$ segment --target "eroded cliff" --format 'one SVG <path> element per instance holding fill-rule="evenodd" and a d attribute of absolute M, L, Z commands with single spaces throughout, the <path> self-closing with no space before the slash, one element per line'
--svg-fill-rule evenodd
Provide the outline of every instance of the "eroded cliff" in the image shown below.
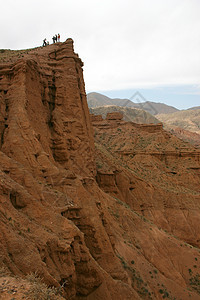
<path fill-rule="evenodd" d="M 132 296 L 137 295 L 134 290 L 130 290 L 127 284 L 127 276 L 114 252 L 109 235 L 105 230 L 96 204 L 96 200 L 87 189 L 87 185 L 93 185 L 98 190 L 94 178 L 96 171 L 94 160 L 94 142 L 87 104 L 82 71 L 83 64 L 73 49 L 73 41 L 69 39 L 64 43 L 56 44 L 45 48 L 33 49 L 19 58 L 13 55 L 0 66 L 1 114 L 0 118 L 1 130 L 0 162 L 1 170 L 0 192 L 1 206 L 1 265 L 14 275 L 22 276 L 31 272 L 37 272 L 47 284 L 62 288 L 64 296 L 68 299 L 87 296 L 93 294 L 111 299 L 118 295 L 119 290 L 123 289 L 122 295 Z"/>
<path fill-rule="evenodd" d="M 74 52 L 72 40 L 42 48 L 21 52 L 3 59 L 0 68 L 0 133 L 1 137 L 0 152 L 0 266 L 13 275 L 23 276 L 35 272 L 49 285 L 61 288 L 62 294 L 66 299 L 165 299 L 200 299 L 198 283 L 199 279 L 199 233 L 197 225 L 199 221 L 199 153 L 189 146 L 185 147 L 162 129 L 162 125 L 138 125 L 124 122 L 120 114 L 111 115 L 105 120 L 95 116 L 92 128 L 86 100 L 81 59 Z M 96 150 L 93 136 L 95 130 Z"/>
<path fill-rule="evenodd" d="M 107 120 L 98 121 L 93 118 L 93 124 L 95 128 L 95 135 L 96 145 L 99 154 L 96 154 L 98 172 L 97 173 L 97 181 L 100 187 L 105 191 L 127 203 L 130 207 L 150 220 L 162 228 L 191 244 L 198 247 L 200 246 L 200 233 L 198 227 L 198 222 L 200 215 L 199 207 L 200 165 L 200 151 L 188 143 L 177 138 L 163 129 L 162 124 L 155 124 L 145 125 L 125 122 L 113 114 L 113 119 L 109 115 Z"/>

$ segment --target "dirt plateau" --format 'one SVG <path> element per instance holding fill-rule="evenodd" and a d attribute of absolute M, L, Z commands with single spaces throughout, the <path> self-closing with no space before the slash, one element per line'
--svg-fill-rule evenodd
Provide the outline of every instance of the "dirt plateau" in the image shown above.
<path fill-rule="evenodd" d="M 140 125 L 122 120 L 122 116 L 118 113 L 108 114 L 105 120 L 98 116 L 90 116 L 87 104 L 83 74 L 83 63 L 73 48 L 73 41 L 69 38 L 66 42 L 22 52 L 2 60 L 0 66 L 0 265 L 11 274 L 23 278 L 27 274 L 37 272 L 48 286 L 62 287 L 62 295 L 67 299 L 107 300 L 112 299 L 124 300 L 129 299 L 200 299 L 200 151 L 164 130 L 161 124 Z"/>

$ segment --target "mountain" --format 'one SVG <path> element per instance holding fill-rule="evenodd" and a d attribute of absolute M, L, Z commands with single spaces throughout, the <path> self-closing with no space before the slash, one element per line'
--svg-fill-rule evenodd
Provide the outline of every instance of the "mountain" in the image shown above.
<path fill-rule="evenodd" d="M 101 94 L 92 92 L 94 93 L 90 93 L 87 95 L 88 107 L 93 108 L 101 106 L 113 105 L 115 106 L 130 107 L 142 109 L 153 115 L 155 115 L 163 113 L 172 113 L 177 111 L 179 110 L 175 108 L 162 103 L 157 103 L 148 101 L 144 102 L 141 102 L 140 99 L 141 97 L 139 93 L 138 99 L 139 103 L 135 103 L 128 99 L 117 99 L 119 98 L 112 99 Z"/>
<path fill-rule="evenodd" d="M 127 121 L 128 122 L 142 123 L 146 124 L 153 123 L 155 124 L 161 122 L 153 116 L 147 112 L 143 110 L 129 107 L 111 106 L 103 106 L 101 107 L 91 108 L 89 109 L 91 114 L 98 115 L 103 115 L 101 116 L 105 119 L 107 114 L 113 112 L 120 112 L 123 116 L 123 120 Z"/>
<path fill-rule="evenodd" d="M 146 111 L 153 115 L 161 114 L 169 114 L 177 111 L 179 110 L 174 107 L 170 106 L 163 103 L 159 103 L 147 101 L 148 102 L 137 104 L 136 103 L 135 107 L 141 108 Z"/>
<path fill-rule="evenodd" d="M 87 95 L 87 100 L 89 108 L 93 108 L 101 106 L 105 106 L 109 105 L 120 106 L 124 107 L 125 106 L 129 107 L 133 107 L 134 103 L 131 100 L 127 99 L 112 99 L 104 95 L 98 93 L 92 92 Z"/>
<path fill-rule="evenodd" d="M 188 110 L 193 110 L 200 109 L 200 106 L 196 106 L 196 107 L 189 108 Z"/>
<path fill-rule="evenodd" d="M 61 299 L 87 300 L 162 299 L 200 299 L 200 277 L 199 273 L 200 263 L 200 191 L 200 151 L 188 143 L 182 141 L 163 129 L 162 124 L 139 124 L 122 120 L 122 114 L 118 112 L 108 113 L 105 120 L 100 116 L 90 115 L 87 104 L 81 59 L 74 51 L 72 38 L 65 42 L 18 52 L 0 52 L 0 257 L 0 291 L 2 299 Z M 28 289 L 28 295 L 24 292 L 24 288 Z"/>
<path fill-rule="evenodd" d="M 192 109 L 190 110 L 185 110 L 177 112 L 170 114 L 161 114 L 156 116 L 160 121 L 164 123 L 167 127 L 173 129 L 174 127 L 178 127 L 188 131 L 194 132 L 198 134 L 200 134 L 200 109 Z"/>

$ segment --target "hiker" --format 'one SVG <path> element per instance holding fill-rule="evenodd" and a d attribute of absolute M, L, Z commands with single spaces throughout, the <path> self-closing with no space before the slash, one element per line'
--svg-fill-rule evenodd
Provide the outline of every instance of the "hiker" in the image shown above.
<path fill-rule="evenodd" d="M 46 38 L 43 40 L 43 47 L 45 47 L 47 45 Z"/>
<path fill-rule="evenodd" d="M 57 34 L 55 34 L 55 40 L 57 43 Z"/>
<path fill-rule="evenodd" d="M 52 41 L 53 39 L 53 43 L 55 43 L 55 36 L 53 36 Z"/>
<path fill-rule="evenodd" d="M 58 32 L 58 42 L 60 42 L 60 34 Z"/>

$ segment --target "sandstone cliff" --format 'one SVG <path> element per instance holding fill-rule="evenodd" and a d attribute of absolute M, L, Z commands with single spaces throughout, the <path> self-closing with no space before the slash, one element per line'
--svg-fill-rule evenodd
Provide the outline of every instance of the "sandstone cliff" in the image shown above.
<path fill-rule="evenodd" d="M 0 66 L 0 244 L 0 267 L 8 273 L 23 278 L 27 274 L 37 272 L 47 285 L 60 288 L 65 299 L 122 299 L 200 299 L 199 282 L 199 224 L 199 152 L 163 131 L 162 124 L 152 125 L 140 125 L 123 121 L 120 114 L 110 115 L 105 121 L 100 117 L 94 117 L 92 127 L 86 100 L 82 68 L 83 64 L 73 48 L 73 41 L 69 39 L 64 43 L 60 43 L 45 47 L 4 56 Z M 0 289 L 1 295 L 5 296 L 4 290 Z M 95 147 L 93 133 L 96 141 Z"/>
<path fill-rule="evenodd" d="M 0 147 L 0 186 L 1 242 L 0 246 L 1 262 L 3 268 L 15 275 L 22 276 L 31 272 L 37 272 L 47 284 L 57 287 L 61 286 L 64 296 L 68 299 L 87 297 L 112 299 L 119 294 L 121 299 L 137 297 L 137 293 L 128 287 L 128 276 L 124 271 L 120 261 L 115 254 L 110 239 L 111 231 L 106 231 L 102 222 L 102 213 L 97 205 L 100 201 L 99 190 L 94 180 L 96 172 L 94 161 L 94 141 L 86 99 L 82 70 L 83 64 L 73 49 L 73 41 L 69 38 L 64 44 L 57 44 L 23 53 L 20 58 L 13 55 L 3 62 L 0 67 L 0 102 L 1 106 L 0 123 L 1 142 Z M 94 186 L 95 196 L 88 190 L 87 186 Z"/>

